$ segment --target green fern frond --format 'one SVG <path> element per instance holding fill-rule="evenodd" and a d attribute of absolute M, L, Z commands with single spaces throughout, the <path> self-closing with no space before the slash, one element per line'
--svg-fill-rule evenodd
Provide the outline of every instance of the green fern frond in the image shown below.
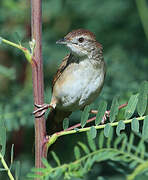
<path fill-rule="evenodd" d="M 74 147 L 74 152 L 76 160 L 68 164 L 64 164 L 60 165 L 58 161 L 58 167 L 53 167 L 46 161 L 48 160 L 42 160 L 45 164 L 45 168 L 37 169 L 32 169 L 32 173 L 28 174 L 28 177 L 33 177 L 34 172 L 41 172 L 40 178 L 43 179 L 48 176 L 51 178 L 56 178 L 60 176 L 64 175 L 65 178 L 78 177 L 82 177 L 91 170 L 92 165 L 96 162 L 100 162 L 108 160 L 112 160 L 112 161 L 120 163 L 123 162 L 127 164 L 131 169 L 133 169 L 147 162 L 147 154 L 145 154 L 145 144 L 144 140 L 140 141 L 139 147 L 138 145 L 139 150 L 137 153 L 137 149 L 134 144 L 135 135 L 131 133 L 129 140 L 128 139 L 126 135 L 122 133 L 120 137 L 119 135 L 114 141 L 113 137 L 105 139 L 102 130 L 101 132 L 98 139 L 102 141 L 100 142 L 99 140 L 99 145 L 97 146 L 95 142 L 91 137 L 90 133 L 87 133 L 87 135 L 88 143 L 89 147 L 81 142 L 78 142 L 78 145 Z M 54 158 L 57 163 L 57 156 L 56 158 L 54 156 Z M 83 156 L 80 150 L 81 148 L 83 152 Z"/>

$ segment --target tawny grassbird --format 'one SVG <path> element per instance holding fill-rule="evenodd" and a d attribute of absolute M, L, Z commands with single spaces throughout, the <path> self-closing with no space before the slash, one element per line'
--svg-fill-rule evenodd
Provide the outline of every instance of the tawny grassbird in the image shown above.
<path fill-rule="evenodd" d="M 67 55 L 63 60 L 53 80 L 52 94 L 52 98 L 50 104 L 36 105 L 39 108 L 33 113 L 35 114 L 41 112 L 40 114 L 44 114 L 45 110 L 49 107 L 53 108 L 52 109 L 49 115 L 47 120 L 50 125 L 50 134 L 56 131 L 61 130 L 61 126 L 63 119 L 67 117 L 74 111 L 79 109 L 83 109 L 87 105 L 88 105 L 94 101 L 98 96 L 103 86 L 105 75 L 106 70 L 103 56 L 102 51 L 102 45 L 96 41 L 95 35 L 91 32 L 87 30 L 83 29 L 79 29 L 71 32 L 67 34 L 64 38 L 57 41 L 56 43 L 58 44 L 67 46 L 70 50 L 70 54 Z"/>

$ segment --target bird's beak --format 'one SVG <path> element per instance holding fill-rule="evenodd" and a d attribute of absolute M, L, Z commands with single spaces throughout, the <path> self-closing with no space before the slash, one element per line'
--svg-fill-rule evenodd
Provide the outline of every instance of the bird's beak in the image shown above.
<path fill-rule="evenodd" d="M 67 42 L 65 38 L 63 38 L 57 41 L 56 40 L 56 44 L 67 44 Z"/>

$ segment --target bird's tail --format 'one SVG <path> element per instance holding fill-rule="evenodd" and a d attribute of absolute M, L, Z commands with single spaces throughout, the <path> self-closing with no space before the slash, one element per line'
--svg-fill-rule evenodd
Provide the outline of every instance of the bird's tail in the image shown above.
<path fill-rule="evenodd" d="M 64 119 L 65 118 L 69 116 L 71 115 L 69 114 L 73 113 L 69 111 L 65 111 L 57 109 L 53 109 L 48 115 L 46 123 L 47 133 L 50 135 L 56 132 L 58 132 L 62 130 L 63 129 L 62 124 L 64 123 L 62 123 Z"/>

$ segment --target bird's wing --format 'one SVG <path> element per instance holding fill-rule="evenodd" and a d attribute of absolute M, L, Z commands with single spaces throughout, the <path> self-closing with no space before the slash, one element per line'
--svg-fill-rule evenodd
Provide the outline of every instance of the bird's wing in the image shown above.
<path fill-rule="evenodd" d="M 57 80 L 61 75 L 64 70 L 67 66 L 68 64 L 68 60 L 70 56 L 70 54 L 68 54 L 63 60 L 55 75 L 53 79 L 52 88 L 53 88 Z"/>

